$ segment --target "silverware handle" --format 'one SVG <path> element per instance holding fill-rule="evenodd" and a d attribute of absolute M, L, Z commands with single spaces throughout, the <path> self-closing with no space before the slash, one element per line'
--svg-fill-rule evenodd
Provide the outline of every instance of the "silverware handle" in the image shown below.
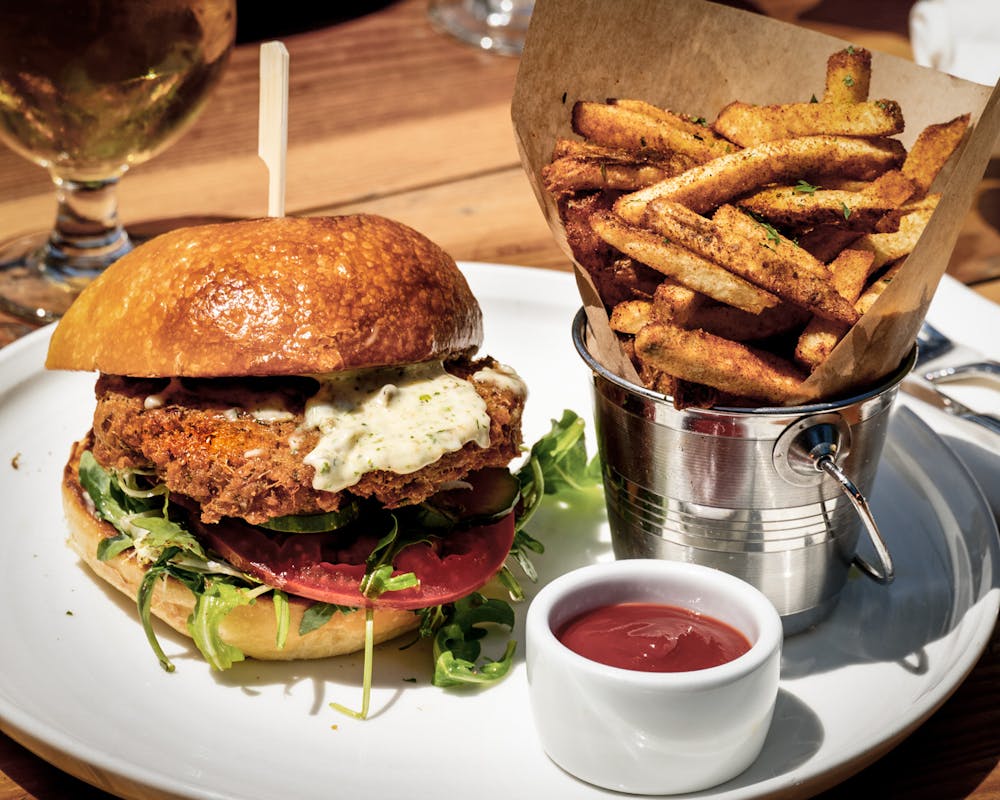
<path fill-rule="evenodd" d="M 865 574 L 880 584 L 890 584 L 894 578 L 894 568 L 890 553 L 881 535 L 867 500 L 864 495 L 836 462 L 830 453 L 819 458 L 816 462 L 816 467 L 835 479 L 844 493 L 849 499 L 863 522 L 880 564 L 880 568 L 876 567 L 859 554 L 855 554 L 852 562 Z"/>
<path fill-rule="evenodd" d="M 970 413 L 964 413 L 960 418 L 981 425 L 995 433 L 1000 434 L 1000 418 L 988 414 Z"/>
<path fill-rule="evenodd" d="M 924 377 L 929 381 L 943 383 L 970 378 L 984 377 L 1000 381 L 1000 363 L 989 361 L 984 361 L 945 367 L 927 372 Z"/>

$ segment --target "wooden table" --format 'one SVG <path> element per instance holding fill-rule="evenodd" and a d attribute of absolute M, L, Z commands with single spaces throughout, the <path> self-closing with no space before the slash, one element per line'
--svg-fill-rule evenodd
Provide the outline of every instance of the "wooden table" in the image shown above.
<path fill-rule="evenodd" d="M 508 109 L 518 61 L 478 52 L 433 31 L 425 21 L 423 0 L 400 0 L 356 18 L 301 33 L 280 32 L 291 62 L 287 214 L 370 211 L 396 218 L 424 232 L 460 260 L 495 262 L 569 270 L 569 264 L 553 242 L 518 161 Z M 238 47 L 221 86 L 198 124 L 175 146 L 125 177 L 121 187 L 121 209 L 127 225 L 171 218 L 257 216 L 266 213 L 267 173 L 257 154 L 258 47 L 250 42 Z M 1000 638 L 995 638 L 977 667 L 946 705 L 904 743 L 869 768 L 822 796 L 828 800 L 861 796 L 1000 800 Z M 46 173 L 0 147 L 0 239 L 40 228 L 52 218 L 54 204 Z M 0 733 L 0 800 L 110 797 L 52 766 Z M 815 14 L 802 23 L 848 37 L 856 43 L 907 54 L 907 43 L 899 28 L 863 31 Z M 979 256 L 955 262 L 952 272 L 990 298 L 1000 302 L 1000 269 Z M 991 246 L 981 220 L 970 214 L 970 231 Z"/>

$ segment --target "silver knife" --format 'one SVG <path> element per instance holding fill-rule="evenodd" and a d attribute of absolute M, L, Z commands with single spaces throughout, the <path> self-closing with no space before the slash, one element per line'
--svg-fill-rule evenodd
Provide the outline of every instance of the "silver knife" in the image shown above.
<path fill-rule="evenodd" d="M 987 378 L 1000 381 L 1000 364 L 983 356 L 984 355 L 961 343 L 954 341 L 925 320 L 917 334 L 918 355 L 914 372 L 931 381 L 959 380 L 963 378 Z"/>
<path fill-rule="evenodd" d="M 943 392 L 930 384 L 912 377 L 906 379 L 900 384 L 900 388 L 905 392 L 952 416 L 978 424 L 1000 435 L 1000 417 L 990 414 L 978 413 Z"/>
<path fill-rule="evenodd" d="M 982 360 L 973 362 L 951 365 L 926 372 L 923 377 L 928 381 L 944 383 L 962 380 L 966 378 L 984 378 L 1000 382 L 1000 362 L 989 360 Z"/>

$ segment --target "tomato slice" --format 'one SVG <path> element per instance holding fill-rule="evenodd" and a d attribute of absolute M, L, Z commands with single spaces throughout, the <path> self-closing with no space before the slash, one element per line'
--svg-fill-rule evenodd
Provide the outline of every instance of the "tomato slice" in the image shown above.
<path fill-rule="evenodd" d="M 365 571 L 365 561 L 378 542 L 377 534 L 346 535 L 342 533 L 289 534 L 271 533 L 242 523 L 228 521 L 215 525 L 198 525 L 199 532 L 206 537 L 211 547 L 235 567 L 274 587 L 316 601 L 355 607 L 365 606 L 416 609 L 452 602 L 480 588 L 500 570 L 512 546 L 514 535 L 514 517 L 510 514 L 495 523 L 452 531 L 429 542 L 420 541 L 403 549 L 394 562 L 394 574 L 414 572 L 420 583 L 411 588 L 387 592 L 372 601 L 362 595 L 358 588 Z"/>

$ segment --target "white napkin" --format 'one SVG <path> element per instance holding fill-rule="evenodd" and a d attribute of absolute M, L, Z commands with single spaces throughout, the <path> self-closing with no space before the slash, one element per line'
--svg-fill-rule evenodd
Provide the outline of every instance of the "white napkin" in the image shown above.
<path fill-rule="evenodd" d="M 911 9 L 909 21 L 911 46 L 916 63 L 943 71 L 961 78 L 990 86 L 995 85 L 1000 77 L 1000 0 L 918 0 Z"/>

